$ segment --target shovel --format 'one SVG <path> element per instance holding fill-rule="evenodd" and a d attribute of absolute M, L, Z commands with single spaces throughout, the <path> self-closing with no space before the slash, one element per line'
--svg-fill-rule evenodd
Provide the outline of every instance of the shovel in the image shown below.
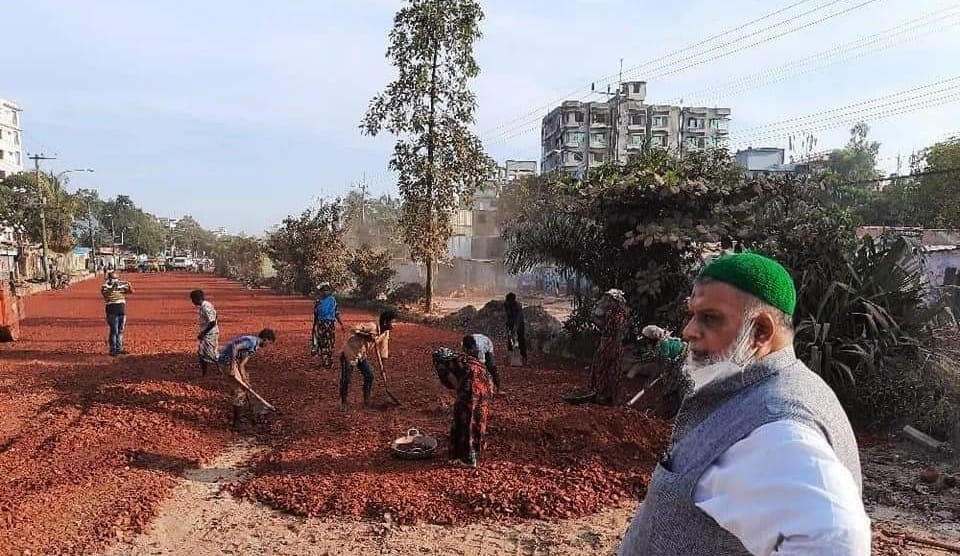
<path fill-rule="evenodd" d="M 384 390 L 388 396 L 396 405 L 400 405 L 399 401 L 393 394 L 388 387 L 387 377 L 382 357 L 378 348 L 375 344 L 374 349 L 375 353 L 376 352 L 381 372 L 383 383 Z"/>
<path fill-rule="evenodd" d="M 644 395 L 647 390 L 652 387 L 660 381 L 663 375 L 659 375 L 649 383 L 634 396 L 627 404 L 628 407 L 634 404 Z"/>
<path fill-rule="evenodd" d="M 251 387 L 238 377 L 230 373 L 224 372 L 221 366 L 218 363 L 217 367 L 220 372 L 226 375 L 235 382 L 250 395 L 272 412 L 278 413 L 278 410 L 261 396 Z"/>

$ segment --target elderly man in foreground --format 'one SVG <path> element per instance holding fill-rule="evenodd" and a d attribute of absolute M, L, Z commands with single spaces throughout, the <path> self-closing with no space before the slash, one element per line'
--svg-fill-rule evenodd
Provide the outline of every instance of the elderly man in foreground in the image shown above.
<path fill-rule="evenodd" d="M 792 320 L 797 295 L 791 276 L 779 263 L 757 254 L 743 253 L 718 257 L 701 271 L 688 303 L 690 319 L 682 334 L 688 345 L 686 369 L 694 383 L 694 391 L 685 398 L 675 421 L 670 447 L 653 474 L 646 497 L 626 533 L 619 554 L 624 555 L 659 555 L 797 554 L 865 555 L 870 553 L 870 525 L 861 500 L 861 471 L 855 437 L 846 415 L 831 389 L 794 355 Z"/>

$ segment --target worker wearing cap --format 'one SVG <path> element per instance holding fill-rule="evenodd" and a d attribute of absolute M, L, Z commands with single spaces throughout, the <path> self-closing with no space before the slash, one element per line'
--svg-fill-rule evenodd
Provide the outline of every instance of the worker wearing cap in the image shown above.
<path fill-rule="evenodd" d="M 393 310 L 386 310 L 380 313 L 378 321 L 365 323 L 354 328 L 351 335 L 346 342 L 340 356 L 341 372 L 339 384 L 339 392 L 342 412 L 348 409 L 348 396 L 354 370 L 359 370 L 363 378 L 362 394 L 364 407 L 369 406 L 374 379 L 373 368 L 367 357 L 372 353 L 377 358 L 383 372 L 382 361 L 389 358 L 389 344 L 390 334 L 396 315 Z"/>
<path fill-rule="evenodd" d="M 861 499 L 861 471 L 856 441 L 849 420 L 830 387 L 794 355 L 792 318 L 796 304 L 796 290 L 791 276 L 778 262 L 754 253 L 740 253 L 717 257 L 700 272 L 688 301 L 689 321 L 682 332 L 688 348 L 685 370 L 694 382 L 693 392 L 684 399 L 675 423 L 670 445 L 649 483 L 646 497 L 626 532 L 619 555 L 829 554 L 834 555 L 866 555 L 870 553 L 870 524 Z"/>
<path fill-rule="evenodd" d="M 340 316 L 339 307 L 331 286 L 328 282 L 322 282 L 315 288 L 319 295 L 314 306 L 314 317 L 312 331 L 311 355 L 320 355 L 322 365 L 326 368 L 332 368 L 335 345 L 335 323 L 339 323 L 343 331 L 344 326 Z"/>

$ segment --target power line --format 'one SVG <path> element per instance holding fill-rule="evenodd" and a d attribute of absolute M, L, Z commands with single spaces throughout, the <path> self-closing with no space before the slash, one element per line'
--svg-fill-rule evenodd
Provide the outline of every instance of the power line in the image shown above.
<path fill-rule="evenodd" d="M 749 135 L 734 135 L 735 138 L 747 138 L 782 137 L 786 133 L 802 133 L 829 129 L 836 124 L 866 120 L 875 120 L 886 116 L 902 114 L 943 105 L 960 96 L 960 87 L 955 87 L 951 89 L 937 92 L 941 96 L 926 100 L 919 100 L 921 98 L 909 99 L 903 104 L 890 103 L 882 106 L 890 106 L 885 110 L 878 110 L 874 107 L 857 110 L 849 113 L 835 115 L 822 120 L 814 120 L 806 124 L 794 125 L 771 129 Z"/>
<path fill-rule="evenodd" d="M 807 2 L 801 1 L 770 13 L 733 28 L 714 35 L 696 43 L 643 63 L 628 69 L 628 73 L 669 60 L 731 34 L 744 30 L 760 22 L 790 10 Z M 544 110 L 551 109 L 560 103 L 587 90 L 587 94 L 580 96 L 579 101 L 592 96 L 590 85 L 571 92 L 557 100 L 539 107 L 519 117 L 508 121 L 490 130 L 485 131 L 481 136 L 486 137 L 501 135 L 511 129 L 524 126 L 530 118 L 540 119 Z M 783 20 L 747 34 L 677 60 L 671 60 L 670 64 L 680 63 L 744 40 L 756 35 L 781 26 L 791 21 L 796 20 L 818 11 L 848 0 L 830 0 L 830 1 L 800 14 Z M 622 74 L 618 72 L 604 77 L 597 81 L 604 81 L 618 78 Z M 866 0 L 863 5 L 877 0 Z"/>
<path fill-rule="evenodd" d="M 733 33 L 790 10 L 797 6 L 807 3 L 813 0 L 801 0 L 783 8 L 776 10 L 737 26 L 720 32 L 698 42 L 661 56 L 645 63 L 655 63 L 668 58 L 699 47 L 715 40 L 727 34 Z M 481 133 L 481 137 L 492 134 L 518 120 L 537 115 L 543 110 L 552 108 L 558 103 L 585 90 L 589 90 L 590 85 L 576 89 L 558 100 L 552 101 L 531 111 L 492 128 Z M 593 81 L 604 81 L 613 77 L 606 76 Z"/>
<path fill-rule="evenodd" d="M 786 123 L 797 122 L 814 117 L 842 112 L 850 109 L 883 101 L 887 101 L 896 100 L 900 97 L 908 97 L 923 90 L 941 86 L 949 89 L 960 85 L 960 75 L 909 89 L 861 101 L 840 107 L 834 108 L 811 114 L 795 117 L 780 121 L 753 127 L 739 132 L 740 133 L 757 130 L 781 125 Z M 918 96 L 922 96 L 933 93 L 927 92 Z"/>
<path fill-rule="evenodd" d="M 857 39 L 815 54 L 733 79 L 719 85 L 680 95 L 671 102 L 681 99 L 700 99 L 717 101 L 721 98 L 781 81 L 818 70 L 843 61 L 848 61 L 881 51 L 916 37 L 910 35 L 914 31 L 921 30 L 920 37 L 946 30 L 960 23 L 960 19 L 949 21 L 960 14 L 957 6 L 950 6 L 870 35 L 863 36 Z M 942 25 L 933 29 L 929 28 L 930 19 Z"/>
<path fill-rule="evenodd" d="M 771 25 L 759 30 L 710 48 L 704 51 L 655 67 L 651 71 L 662 71 L 646 78 L 650 81 L 695 67 L 777 39 L 848 13 L 878 0 L 864 0 L 854 5 L 798 26 L 789 28 L 783 31 L 748 44 L 739 46 L 731 50 L 724 51 L 710 57 L 698 60 L 703 55 L 729 46 L 770 30 L 780 28 L 786 23 L 799 19 L 814 12 L 831 6 L 845 0 L 834 0 L 826 4 L 819 6 L 792 18 Z M 514 121 L 513 125 L 502 125 L 497 128 L 503 130 L 496 133 L 489 132 L 483 135 L 506 140 L 528 133 L 537 126 L 531 126 L 528 116 Z M 635 73 L 640 69 L 671 56 L 667 56 L 627 70 L 626 74 Z M 543 109 L 556 107 L 557 102 L 530 113 L 539 120 Z M 697 60 L 689 64 L 677 68 L 676 64 L 692 60 Z M 588 94 L 576 99 L 582 101 L 592 95 Z"/>
<path fill-rule="evenodd" d="M 892 117 L 929 109 L 937 107 L 954 100 L 960 100 L 960 91 L 940 100 L 936 104 L 920 103 L 871 114 L 851 116 L 844 118 L 837 118 L 830 121 L 821 122 L 814 126 L 804 129 L 796 129 L 772 130 L 766 134 L 742 138 L 738 138 L 732 145 L 739 146 L 785 138 L 795 135 L 812 134 L 852 124 L 861 121 L 878 121 Z"/>

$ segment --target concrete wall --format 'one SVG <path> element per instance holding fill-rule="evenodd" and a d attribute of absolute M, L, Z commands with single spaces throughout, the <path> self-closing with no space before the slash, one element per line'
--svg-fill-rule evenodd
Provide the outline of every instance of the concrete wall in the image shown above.
<path fill-rule="evenodd" d="M 736 162 L 749 171 L 757 171 L 768 170 L 783 164 L 784 158 L 784 149 L 748 149 L 737 152 L 735 156 Z"/>

